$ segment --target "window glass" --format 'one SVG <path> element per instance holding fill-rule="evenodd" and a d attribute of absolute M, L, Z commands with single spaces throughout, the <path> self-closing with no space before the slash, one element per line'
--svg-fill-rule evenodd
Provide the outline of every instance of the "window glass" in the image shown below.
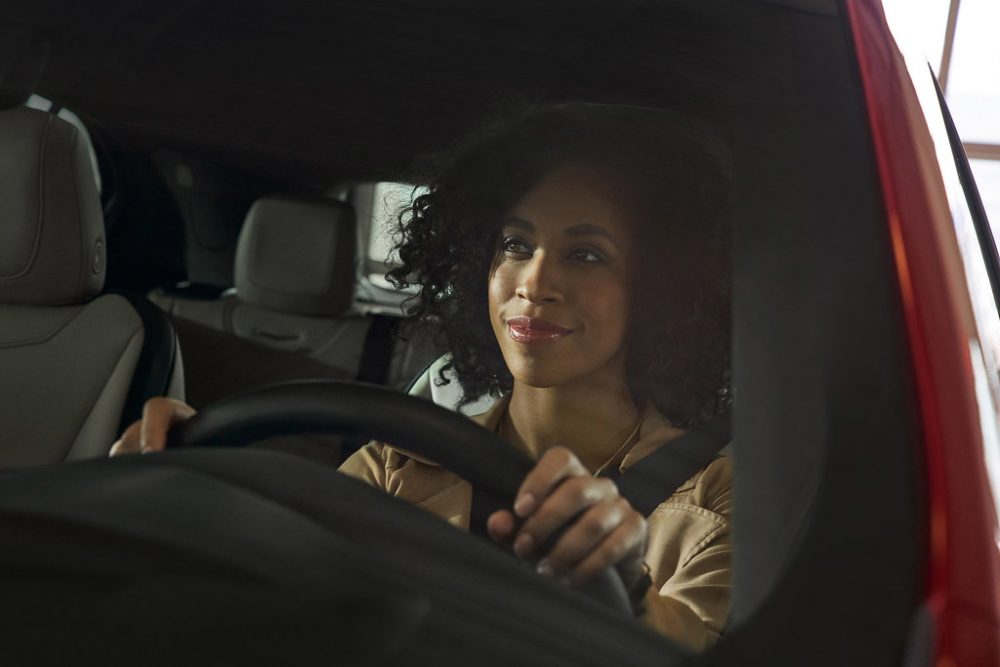
<path fill-rule="evenodd" d="M 897 41 L 904 41 L 914 43 L 934 69 L 935 74 L 939 74 L 943 53 L 947 21 L 951 0 L 884 0 L 885 11 Z"/>
<path fill-rule="evenodd" d="M 399 213 L 403 208 L 411 203 L 412 199 L 427 192 L 427 188 L 399 182 L 377 182 L 359 187 L 359 192 L 365 193 L 354 203 L 362 224 L 358 225 L 363 233 L 367 232 L 367 239 L 362 241 L 366 260 L 363 264 L 363 279 L 369 285 L 394 292 L 398 289 L 384 277 L 387 270 L 400 263 L 398 255 L 393 249 L 395 243 L 394 232 Z M 371 300 L 382 301 L 385 293 L 371 293 L 366 296 Z M 405 293 L 415 293 L 416 287 L 402 289 Z"/>
<path fill-rule="evenodd" d="M 413 185 L 393 182 L 380 182 L 375 185 L 373 199 L 371 224 L 367 252 L 370 260 L 390 265 L 399 264 L 399 257 L 392 249 L 394 244 L 393 229 L 400 210 L 411 202 L 413 198 L 425 193 L 427 189 L 423 187 L 415 188 Z"/>
<path fill-rule="evenodd" d="M 970 160 L 970 162 L 987 215 L 990 222 L 994 237 L 1000 247 L 1000 160 Z"/>
<path fill-rule="evenodd" d="M 960 5 L 952 58 L 947 85 L 947 97 L 959 134 L 966 143 L 1000 143 L 1000 53 L 1000 39 L 996 38 L 1000 23 L 1000 2 L 996 0 L 962 0 Z"/>
<path fill-rule="evenodd" d="M 976 399 L 978 403 L 985 458 L 995 501 L 1000 505 L 1000 430 L 997 423 L 1000 418 L 1000 315 L 989 276 L 987 258 L 994 250 L 981 244 L 976 229 L 974 214 L 970 209 L 958 172 L 953 166 L 957 160 L 965 160 L 962 147 L 949 142 L 942 115 L 936 114 L 928 103 L 925 107 L 928 126 L 937 150 L 963 265 L 966 284 L 972 307 L 976 337 L 970 338 L 970 361 L 975 378 Z M 932 81 L 928 77 L 915 77 L 914 82 L 923 100 L 937 100 Z"/>

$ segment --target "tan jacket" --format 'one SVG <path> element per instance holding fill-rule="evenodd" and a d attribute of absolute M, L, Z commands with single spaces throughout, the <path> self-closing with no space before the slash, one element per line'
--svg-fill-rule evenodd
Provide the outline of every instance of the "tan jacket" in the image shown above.
<path fill-rule="evenodd" d="M 649 544 L 645 557 L 654 585 L 645 598 L 646 613 L 641 620 L 652 628 L 693 649 L 700 650 L 712 644 L 722 630 L 729 610 L 730 598 L 730 514 L 732 502 L 730 460 L 726 457 L 719 457 L 687 481 L 648 518 Z M 341 466 L 341 471 L 438 515 L 461 529 L 468 529 L 473 491 L 468 483 L 442 467 L 415 459 L 382 443 L 372 442 L 353 455 Z M 644 412 L 638 440 L 620 464 L 623 471 L 645 456 L 683 433 L 654 408 L 648 407 Z M 472 419 L 494 431 L 507 403 L 501 401 L 489 411 Z"/>

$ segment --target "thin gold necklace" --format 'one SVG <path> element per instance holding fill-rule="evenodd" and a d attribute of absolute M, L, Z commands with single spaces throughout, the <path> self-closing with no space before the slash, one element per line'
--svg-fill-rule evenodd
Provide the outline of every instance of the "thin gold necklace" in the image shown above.
<path fill-rule="evenodd" d="M 642 422 L 642 416 L 640 415 L 634 427 L 623 443 L 616 450 L 609 459 L 608 459 L 593 473 L 593 477 L 598 477 L 632 442 L 638 433 Z M 510 413 L 506 409 L 497 424 L 496 433 L 498 437 L 503 437 L 503 425 Z"/>
<path fill-rule="evenodd" d="M 634 428 L 622 444 L 605 463 L 600 466 L 593 474 L 596 479 L 605 469 L 610 464 L 629 446 L 638 433 L 641 425 L 642 419 L 640 415 Z"/>

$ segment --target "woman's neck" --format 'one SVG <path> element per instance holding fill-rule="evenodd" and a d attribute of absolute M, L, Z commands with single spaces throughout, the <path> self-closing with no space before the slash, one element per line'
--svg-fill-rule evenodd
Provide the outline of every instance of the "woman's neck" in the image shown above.
<path fill-rule="evenodd" d="M 587 468 L 594 471 L 617 454 L 628 437 L 634 432 L 639 414 L 625 382 L 584 383 L 548 388 L 532 387 L 515 382 L 507 414 L 502 425 L 504 437 L 514 444 L 519 445 L 537 457 L 552 447 L 563 446 L 573 451 Z"/>

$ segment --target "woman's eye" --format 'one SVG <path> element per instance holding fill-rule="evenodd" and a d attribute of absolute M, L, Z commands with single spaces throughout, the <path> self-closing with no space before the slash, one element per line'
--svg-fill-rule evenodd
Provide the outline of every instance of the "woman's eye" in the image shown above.
<path fill-rule="evenodd" d="M 585 263 L 599 263 L 604 261 L 604 257 L 599 253 L 591 249 L 584 248 L 580 248 L 570 252 L 570 259 L 571 259 Z"/>
<path fill-rule="evenodd" d="M 526 242 L 519 238 L 515 237 L 507 237 L 502 241 L 501 248 L 504 253 L 514 255 L 522 255 L 531 253 L 531 249 Z"/>

